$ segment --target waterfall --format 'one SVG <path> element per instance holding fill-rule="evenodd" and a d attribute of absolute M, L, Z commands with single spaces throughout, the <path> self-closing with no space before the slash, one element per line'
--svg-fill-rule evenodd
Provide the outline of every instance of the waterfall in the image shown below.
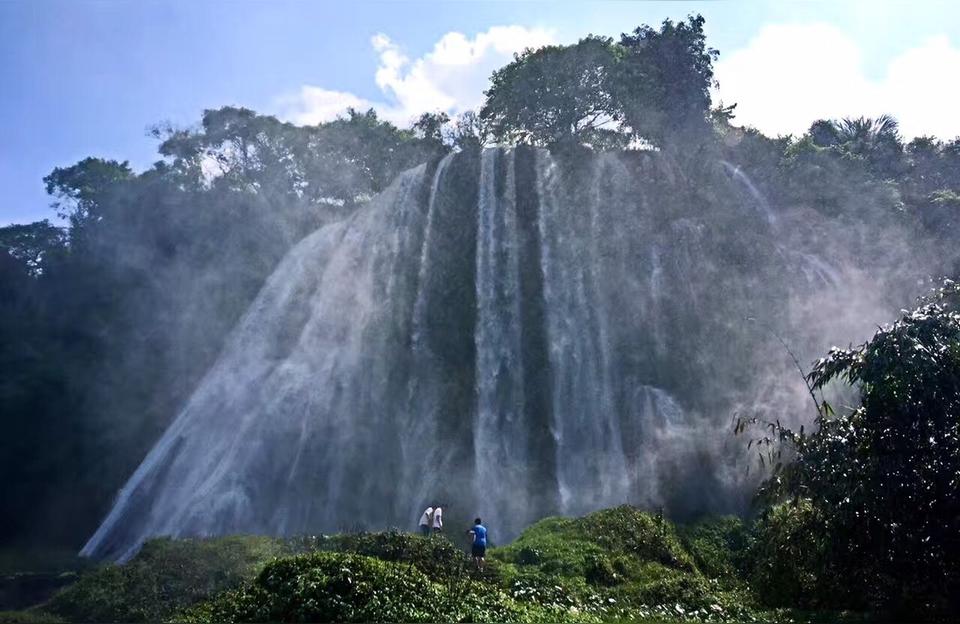
<path fill-rule="evenodd" d="M 720 160 L 721 164 L 728 173 L 736 180 L 745 187 L 756 206 L 762 213 L 768 224 L 772 226 L 776 226 L 778 222 L 776 214 L 765 197 L 755 185 L 749 176 L 738 167 L 724 160 Z"/>
<path fill-rule="evenodd" d="M 878 289 L 873 264 L 854 265 L 862 251 L 857 239 L 874 246 L 897 237 L 862 237 L 844 242 L 826 219 L 778 206 L 776 215 L 745 174 L 726 162 L 706 192 L 686 187 L 669 162 L 652 153 L 553 156 L 545 150 L 499 148 L 448 155 L 433 168 L 424 165 L 404 173 L 371 202 L 341 222 L 326 225 L 297 244 L 277 266 L 182 410 L 120 491 L 112 509 L 81 553 L 123 561 L 151 536 L 199 536 L 244 533 L 287 535 L 365 528 L 413 527 L 423 506 L 443 501 L 448 523 L 482 515 L 496 544 L 509 540 L 533 520 L 553 513 L 578 514 L 621 503 L 663 507 L 673 514 L 739 511 L 746 491 L 743 449 L 727 435 L 731 414 L 762 404 L 784 422 L 803 419 L 809 398 L 777 343 L 742 320 L 756 316 L 810 353 L 823 353 L 825 335 L 856 339 L 847 331 L 885 320 L 882 298 L 874 295 L 869 309 L 846 306 L 837 296 L 854 288 Z M 744 187 L 754 207 L 743 211 Z"/>
<path fill-rule="evenodd" d="M 440 394 L 442 390 L 436 382 L 441 373 L 442 366 L 428 341 L 430 325 L 428 312 L 431 304 L 429 286 L 437 267 L 430 254 L 437 234 L 439 187 L 455 154 L 449 154 L 441 160 L 435 171 L 430 193 L 425 230 L 418 271 L 418 288 L 413 311 L 412 326 L 412 366 L 422 374 L 410 377 L 408 382 L 407 409 L 402 415 L 400 444 L 403 470 L 400 482 L 410 494 L 398 500 L 398 510 L 413 518 L 424 504 L 435 505 L 438 501 L 424 502 L 436 496 L 436 477 L 449 471 L 449 458 L 445 455 L 443 446 L 438 443 L 441 405 Z"/>
<path fill-rule="evenodd" d="M 554 164 L 546 152 L 539 152 L 540 229 L 551 370 L 553 374 L 553 431 L 556 441 L 557 465 L 561 510 L 565 513 L 578 513 L 628 501 L 628 477 L 611 384 L 609 344 L 604 317 L 605 307 L 599 283 L 605 274 L 597 250 L 601 213 L 599 186 L 606 179 L 597 172 L 592 177 L 594 184 L 587 203 L 578 210 L 564 203 Z M 593 166 L 600 168 L 604 162 L 598 159 Z"/>
<path fill-rule="evenodd" d="M 476 332 L 477 375 L 476 384 L 477 399 L 475 424 L 476 495 L 484 515 L 504 519 L 518 516 L 527 502 L 520 495 L 527 490 L 526 468 L 529 462 L 527 432 L 524 414 L 523 362 L 521 353 L 520 278 L 514 152 L 503 153 L 498 150 L 488 150 L 482 153 L 478 207 L 476 288 L 478 312 Z M 503 166 L 503 183 L 498 185 L 498 169 Z"/>
<path fill-rule="evenodd" d="M 298 244 L 279 265 L 229 339 L 229 343 L 186 406 L 124 487 L 108 517 L 84 547 L 83 554 L 123 559 L 130 556 L 145 538 L 155 535 L 208 535 L 235 532 L 287 534 L 347 528 L 369 516 L 369 498 L 389 508 L 391 497 L 405 495 L 405 483 L 394 493 L 384 481 L 364 478 L 365 473 L 399 471 L 396 426 L 389 407 L 395 402 L 395 345 L 403 341 L 413 275 L 409 269 L 419 255 L 424 218 L 416 198 L 423 190 L 425 168 L 421 166 L 402 175 L 380 196 L 346 222 L 326 226 Z"/>

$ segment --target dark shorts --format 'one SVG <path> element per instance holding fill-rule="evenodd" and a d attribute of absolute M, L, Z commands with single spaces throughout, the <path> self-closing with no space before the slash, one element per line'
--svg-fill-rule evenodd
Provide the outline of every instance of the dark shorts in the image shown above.
<path fill-rule="evenodd" d="M 419 527 L 421 535 L 426 537 L 430 535 L 430 527 L 427 525 L 420 525 Z"/>
<path fill-rule="evenodd" d="M 475 558 L 484 558 L 485 554 L 486 546 L 478 545 L 472 545 L 472 556 Z"/>

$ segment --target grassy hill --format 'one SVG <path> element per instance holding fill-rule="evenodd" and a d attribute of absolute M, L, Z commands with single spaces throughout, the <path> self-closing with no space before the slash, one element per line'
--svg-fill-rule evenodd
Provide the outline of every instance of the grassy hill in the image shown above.
<path fill-rule="evenodd" d="M 512 544 L 488 550 L 488 566 L 482 574 L 475 570 L 463 543 L 441 537 L 432 539 L 395 531 L 281 539 L 241 536 L 204 540 L 159 539 L 148 542 L 134 559 L 124 565 L 104 565 L 82 573 L 76 583 L 59 591 L 50 601 L 23 611 L 0 613 L 0 622 L 132 622 L 165 621 L 191 623 L 287 621 L 292 622 L 448 621 L 453 622 L 602 622 L 606 621 L 663 622 L 810 622 L 811 614 L 763 609 L 746 581 L 750 533 L 739 519 L 723 517 L 684 527 L 626 505 L 577 518 L 550 517 L 532 525 Z"/>

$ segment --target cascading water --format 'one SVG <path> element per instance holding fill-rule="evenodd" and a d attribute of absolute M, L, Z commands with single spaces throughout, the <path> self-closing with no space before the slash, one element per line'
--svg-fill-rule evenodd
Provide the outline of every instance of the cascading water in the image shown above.
<path fill-rule="evenodd" d="M 543 247 L 542 258 L 553 388 L 553 432 L 556 440 L 557 472 L 561 509 L 565 513 L 577 514 L 629 500 L 629 485 L 617 411 L 614 405 L 610 367 L 610 344 L 606 330 L 605 307 L 600 283 L 605 273 L 597 248 L 601 207 L 599 183 L 606 178 L 598 173 L 592 176 L 594 187 L 587 198 L 588 204 L 577 209 L 564 203 L 554 164 L 546 152 L 537 153 L 539 162 L 540 232 Z M 606 161 L 598 158 L 593 167 L 602 168 Z"/>
<path fill-rule="evenodd" d="M 783 227 L 790 214 L 775 214 L 743 172 L 725 164 L 712 179 L 709 198 L 681 185 L 666 160 L 649 153 L 559 159 L 545 151 L 518 148 L 463 152 L 407 172 L 349 219 L 320 229 L 293 248 L 272 274 L 182 411 L 123 488 L 107 518 L 82 550 L 85 555 L 125 559 L 152 535 L 212 535 L 244 532 L 282 535 L 410 525 L 430 502 L 445 502 L 448 523 L 482 514 L 496 543 L 511 538 L 531 520 L 553 513 L 577 514 L 615 504 L 663 505 L 672 513 L 737 510 L 743 479 L 741 446 L 728 443 L 727 425 L 734 410 L 760 402 L 785 415 L 807 412 L 803 392 L 771 393 L 770 388 L 796 385 L 790 362 L 779 362 L 772 339 L 742 322 L 748 316 L 761 317 L 811 353 L 823 351 L 821 331 L 847 335 L 886 318 L 882 305 L 847 324 L 808 295 L 828 290 L 834 297 L 859 272 L 836 270 L 854 254 L 828 256 L 827 222 Z M 747 184 L 754 206 L 744 206 L 742 187 Z"/>
<path fill-rule="evenodd" d="M 479 186 L 476 287 L 478 312 L 476 332 L 477 365 L 476 376 L 477 405 L 474 442 L 476 458 L 477 499 L 483 501 L 481 511 L 488 517 L 517 517 L 526 509 L 527 501 L 517 494 L 526 490 L 526 467 L 529 463 L 524 391 L 521 336 L 520 281 L 520 252 L 518 235 L 514 154 L 490 150 L 482 154 Z M 501 159 L 504 173 L 502 178 L 497 175 Z"/>

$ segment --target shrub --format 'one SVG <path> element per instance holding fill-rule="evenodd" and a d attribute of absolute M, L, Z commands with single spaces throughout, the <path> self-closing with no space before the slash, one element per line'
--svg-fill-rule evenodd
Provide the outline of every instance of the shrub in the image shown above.
<path fill-rule="evenodd" d="M 38 610 L 24 610 L 22 611 L 0 611 L 0 624 L 64 624 L 64 620 L 54 615 Z"/>
<path fill-rule="evenodd" d="M 325 550 L 366 555 L 386 561 L 405 562 L 412 565 L 432 579 L 444 579 L 463 575 L 465 571 L 473 569 L 473 564 L 466 554 L 443 536 L 429 538 L 397 531 L 345 534 L 331 536 L 325 540 L 321 548 Z"/>
<path fill-rule="evenodd" d="M 681 527 L 680 532 L 683 543 L 692 556 L 697 568 L 709 578 L 721 579 L 727 582 L 735 582 L 745 569 L 745 559 L 749 536 L 749 530 L 741 519 L 733 516 L 724 516 L 702 520 L 692 525 Z"/>
<path fill-rule="evenodd" d="M 266 566 L 252 585 L 220 595 L 208 604 L 187 613 L 183 619 L 189 621 L 256 622 L 354 622 L 377 621 L 419 622 L 437 620 L 439 614 L 434 611 L 440 600 L 440 591 L 423 574 L 415 570 L 407 570 L 367 557 L 319 552 L 278 560 Z"/>
<path fill-rule="evenodd" d="M 541 563 L 541 556 L 540 551 L 534 548 L 526 546 L 519 549 L 517 554 L 516 563 L 519 565 L 537 565 Z"/>
<path fill-rule="evenodd" d="M 179 609 L 196 603 L 221 591 L 237 586 L 254 577 L 266 561 L 286 551 L 281 541 L 262 537 L 245 536 L 206 540 L 184 540 L 158 539 L 147 542 L 133 560 L 123 565 L 107 565 L 82 575 L 77 583 L 57 593 L 45 608 L 52 613 L 71 621 L 94 622 L 129 622 L 160 621 Z"/>
<path fill-rule="evenodd" d="M 776 471 L 760 490 L 767 501 L 808 499 L 797 506 L 774 508 L 762 536 L 769 540 L 772 571 L 789 578 L 794 573 L 809 591 L 807 596 L 791 595 L 809 604 L 824 604 L 828 598 L 835 607 L 868 609 L 898 618 L 955 617 L 960 610 L 960 539 L 960 403 L 960 286 L 948 280 L 913 311 L 904 311 L 893 325 L 879 329 L 870 341 L 851 349 L 832 348 L 828 356 L 818 361 L 808 378 L 811 395 L 831 382 L 843 381 L 859 389 L 861 406 L 836 413 L 827 403 L 819 404 L 813 433 L 795 432 L 775 424 L 769 425 L 772 434 L 785 444 L 796 459 Z M 821 581 L 828 573 L 844 580 L 838 591 Z"/>
<path fill-rule="evenodd" d="M 584 575 L 586 582 L 592 585 L 612 586 L 617 584 L 622 581 L 622 576 L 617 574 L 608 558 L 601 556 L 592 555 L 587 558 Z"/>
<path fill-rule="evenodd" d="M 537 552 L 540 569 L 545 573 L 563 576 L 585 576 L 589 562 L 595 557 L 624 557 L 637 561 L 655 561 L 672 568 L 689 572 L 697 571 L 693 560 L 683 547 L 672 523 L 655 517 L 630 506 L 620 507 L 599 511 L 580 518 L 567 518 L 555 517 L 542 520 L 529 527 L 513 544 L 493 550 L 492 557 L 501 561 L 520 564 L 521 553 L 533 551 Z"/>
<path fill-rule="evenodd" d="M 770 606 L 790 606 L 802 608 L 813 608 L 832 602 L 831 595 L 838 592 L 825 581 L 832 580 L 828 568 L 829 533 L 821 515 L 807 499 L 801 499 L 795 503 L 783 503 L 773 507 L 756 522 L 754 541 L 750 548 L 750 559 L 753 563 L 749 579 L 760 601 Z"/>
<path fill-rule="evenodd" d="M 464 621 L 543 622 L 557 620 L 560 612 L 536 605 L 518 603 L 497 589 L 469 580 L 446 586 L 433 582 L 415 567 L 359 555 L 328 552 L 316 552 L 277 560 L 266 566 L 253 583 L 238 590 L 226 592 L 212 600 L 181 613 L 176 621 L 191 623 L 218 622 L 407 622 Z M 591 620 L 585 615 L 578 620 Z"/>
<path fill-rule="evenodd" d="M 682 605 L 685 610 L 692 610 L 707 607 L 718 602 L 718 598 L 714 594 L 707 582 L 703 577 L 687 574 L 679 574 L 674 571 L 664 571 L 665 573 L 651 580 L 637 582 L 628 586 L 620 594 L 621 600 L 637 605 Z"/>

